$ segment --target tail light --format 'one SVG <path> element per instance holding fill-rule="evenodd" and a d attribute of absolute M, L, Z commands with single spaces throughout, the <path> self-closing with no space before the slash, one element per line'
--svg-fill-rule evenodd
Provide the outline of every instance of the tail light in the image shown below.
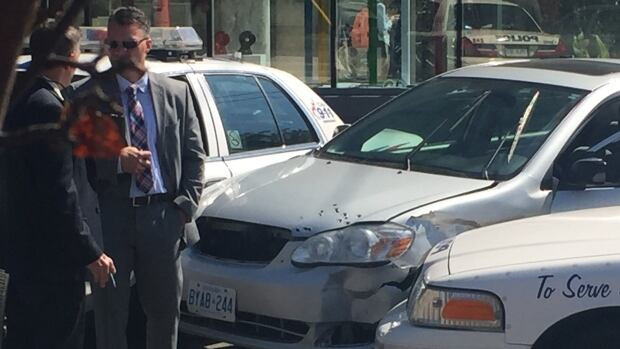
<path fill-rule="evenodd" d="M 535 52 L 533 57 L 538 58 L 548 58 L 567 57 L 569 53 L 568 49 L 562 40 L 560 39 L 555 47 L 549 46 L 544 46 L 537 48 L 536 52 Z"/>
<path fill-rule="evenodd" d="M 463 56 L 470 57 L 497 57 L 497 49 L 495 45 L 491 44 L 475 44 L 471 42 L 468 38 L 462 38 L 462 46 Z"/>

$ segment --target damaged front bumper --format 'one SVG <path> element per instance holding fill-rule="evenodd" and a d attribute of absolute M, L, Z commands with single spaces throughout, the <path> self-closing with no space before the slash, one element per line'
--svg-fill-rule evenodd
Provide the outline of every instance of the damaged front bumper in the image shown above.
<path fill-rule="evenodd" d="M 272 349 L 283 348 L 320 348 L 344 346 L 348 348 L 372 348 L 377 323 L 392 307 L 408 295 L 395 280 L 406 280 L 409 271 L 392 265 L 369 268 L 359 268 L 339 266 L 327 266 L 308 268 L 294 267 L 290 261 L 290 256 L 301 242 L 291 241 L 285 245 L 276 258 L 267 264 L 255 264 L 221 260 L 201 254 L 198 248 L 190 248 L 183 253 L 184 289 L 180 330 L 187 333 L 225 341 L 246 347 Z M 192 282 L 201 282 L 236 290 L 236 314 L 234 322 L 212 319 L 191 313 L 186 306 L 188 285 Z"/>

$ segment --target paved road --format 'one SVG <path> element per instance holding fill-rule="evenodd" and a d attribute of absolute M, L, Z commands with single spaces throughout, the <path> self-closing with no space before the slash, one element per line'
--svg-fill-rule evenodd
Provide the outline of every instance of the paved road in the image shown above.
<path fill-rule="evenodd" d="M 228 343 L 190 337 L 180 334 L 178 349 L 244 349 L 242 348 Z"/>
<path fill-rule="evenodd" d="M 244 348 L 232 345 L 227 343 L 181 334 L 180 332 L 178 349 L 244 349 Z M 136 320 L 133 316 L 130 315 L 130 321 L 128 331 L 128 343 L 130 348 L 143 348 L 145 343 L 144 332 L 144 320 L 140 319 Z M 92 312 L 87 314 L 86 321 L 86 332 L 84 349 L 96 349 L 94 327 L 94 321 Z"/>
<path fill-rule="evenodd" d="M 181 340 L 179 342 L 178 349 L 245 349 L 228 343 L 223 342 L 209 341 L 188 342 Z"/>

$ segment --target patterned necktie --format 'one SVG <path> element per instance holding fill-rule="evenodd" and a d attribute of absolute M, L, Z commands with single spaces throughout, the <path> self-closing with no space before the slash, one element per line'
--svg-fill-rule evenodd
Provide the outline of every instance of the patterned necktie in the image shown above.
<path fill-rule="evenodd" d="M 136 96 L 138 86 L 132 85 L 126 89 L 128 100 L 130 123 L 130 137 L 131 145 L 141 150 L 148 150 L 147 134 L 142 107 Z M 153 188 L 153 178 L 150 168 L 142 172 L 135 175 L 136 184 L 139 189 L 145 193 L 147 193 Z"/>

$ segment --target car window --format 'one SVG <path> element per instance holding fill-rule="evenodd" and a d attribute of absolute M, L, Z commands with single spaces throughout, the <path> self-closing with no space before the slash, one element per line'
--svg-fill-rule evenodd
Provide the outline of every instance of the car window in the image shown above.
<path fill-rule="evenodd" d="M 590 119 L 576 135 L 556 163 L 554 175 L 559 178 L 561 183 L 566 184 L 569 189 L 572 183 L 587 187 L 602 186 L 620 186 L 620 99 L 616 99 L 606 103 L 595 111 Z M 599 158 L 605 164 L 597 178 L 595 175 L 590 182 L 583 183 L 583 173 L 580 175 L 576 162 L 583 159 L 591 161 Z"/>
<path fill-rule="evenodd" d="M 285 145 L 289 145 L 318 142 L 318 139 L 314 131 L 302 113 L 293 103 L 287 95 L 273 82 L 265 78 L 257 78 L 268 99 L 283 137 Z"/>
<path fill-rule="evenodd" d="M 246 151 L 257 150 L 281 146 L 283 143 L 273 115 L 263 94 L 254 77 L 239 75 L 205 75 L 206 79 L 213 94 L 223 125 L 230 154 L 234 154 Z"/>
<path fill-rule="evenodd" d="M 463 29 L 468 30 L 514 30 L 532 32 L 540 32 L 541 30 L 531 16 L 522 8 L 518 6 L 495 4 L 463 4 Z M 450 11 L 450 18 L 448 28 L 455 28 L 456 22 L 454 15 L 454 11 Z"/>
<path fill-rule="evenodd" d="M 428 172 L 484 179 L 502 180 L 515 176 L 539 148 L 572 107 L 585 95 L 584 91 L 555 86 L 521 82 L 474 78 L 441 78 L 430 81 L 392 101 L 363 119 L 322 148 L 317 156 L 334 159 Z"/>

